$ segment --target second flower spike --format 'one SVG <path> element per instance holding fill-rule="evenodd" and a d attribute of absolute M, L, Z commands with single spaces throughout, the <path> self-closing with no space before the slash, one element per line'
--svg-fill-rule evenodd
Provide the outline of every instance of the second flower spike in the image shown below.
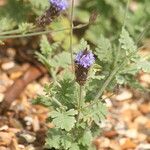
<path fill-rule="evenodd" d="M 50 4 L 49 10 L 48 8 L 43 15 L 38 18 L 37 17 L 37 21 L 36 19 L 38 25 L 41 26 L 45 27 L 45 26 L 50 24 L 53 20 L 59 16 L 61 12 L 67 9 L 68 5 L 68 4 L 67 0 L 49 0 Z"/>

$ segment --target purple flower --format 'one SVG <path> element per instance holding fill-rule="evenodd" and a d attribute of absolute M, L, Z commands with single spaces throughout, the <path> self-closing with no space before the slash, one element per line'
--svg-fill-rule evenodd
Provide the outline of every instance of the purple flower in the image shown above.
<path fill-rule="evenodd" d="M 68 5 L 68 4 L 67 0 L 49 0 L 50 3 L 60 11 L 62 11 L 66 9 L 67 9 Z"/>
<path fill-rule="evenodd" d="M 67 0 L 49 0 L 50 4 L 51 4 L 49 8 L 39 17 L 36 19 L 38 27 L 39 26 L 45 27 L 45 26 L 50 24 L 53 20 L 59 16 L 63 10 L 64 10 L 68 7 L 68 3 Z"/>
<path fill-rule="evenodd" d="M 79 51 L 81 52 L 77 53 L 75 60 L 75 63 L 85 68 L 89 68 L 95 61 L 94 54 L 93 55 L 92 51 L 85 50 L 83 51 Z"/>

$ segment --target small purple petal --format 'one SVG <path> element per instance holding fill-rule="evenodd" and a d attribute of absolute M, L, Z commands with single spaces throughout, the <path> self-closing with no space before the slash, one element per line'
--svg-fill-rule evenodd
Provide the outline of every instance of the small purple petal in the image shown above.
<path fill-rule="evenodd" d="M 94 55 L 93 55 L 92 51 L 87 51 L 85 54 L 84 51 L 79 51 L 81 52 L 77 53 L 75 60 L 75 63 L 84 67 L 85 68 L 89 68 L 95 61 Z"/>
<path fill-rule="evenodd" d="M 63 11 L 63 10 L 67 9 L 68 5 L 68 2 L 65 0 L 49 0 L 49 1 L 51 4 L 59 9 L 59 11 Z"/>

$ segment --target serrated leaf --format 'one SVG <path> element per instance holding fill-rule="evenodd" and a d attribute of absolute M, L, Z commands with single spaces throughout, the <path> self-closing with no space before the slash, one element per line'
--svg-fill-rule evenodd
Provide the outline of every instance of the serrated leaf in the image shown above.
<path fill-rule="evenodd" d="M 23 34 L 27 33 L 28 32 L 34 28 L 35 26 L 31 23 L 25 23 L 27 22 L 19 24 L 18 29 L 19 27 L 19 31 Z"/>
<path fill-rule="evenodd" d="M 65 129 L 66 131 L 70 131 L 74 126 L 76 122 L 76 120 L 74 116 L 77 114 L 77 111 L 73 109 L 70 110 L 65 112 L 63 112 L 53 111 L 51 114 L 51 118 L 53 119 L 52 123 L 54 123 L 54 125 L 58 128 Z"/>
<path fill-rule="evenodd" d="M 52 47 L 49 42 L 46 36 L 47 35 L 43 35 L 40 42 L 40 48 L 41 52 L 44 56 L 48 58 L 48 57 L 52 51 Z"/>
<path fill-rule="evenodd" d="M 60 132 L 54 129 L 50 129 L 48 132 L 48 139 L 47 137 L 45 145 L 47 148 L 51 148 L 60 149 L 61 145 L 61 136 Z"/>
<path fill-rule="evenodd" d="M 119 43 L 120 41 L 121 47 L 122 49 L 126 50 L 127 54 L 132 52 L 136 51 L 137 47 L 135 45 L 133 40 L 130 36 L 128 32 L 124 27 L 122 30 L 122 32 L 120 36 Z"/>
<path fill-rule="evenodd" d="M 52 22 L 50 25 L 50 26 L 52 30 L 65 29 L 61 31 L 63 32 L 55 32 L 53 35 L 53 33 L 51 34 L 54 41 L 59 41 L 61 43 L 61 47 L 65 50 L 71 49 L 70 48 L 70 43 L 68 42 L 70 39 L 69 30 L 68 30 L 70 27 L 70 23 L 68 19 L 69 18 L 63 17 L 60 19 L 59 20 L 59 21 Z M 77 43 L 77 39 L 75 35 L 73 35 L 73 44 Z"/>
<path fill-rule="evenodd" d="M 144 72 L 148 72 L 149 74 L 150 70 L 150 62 L 146 60 L 142 60 L 137 63 L 137 68 L 142 69 Z"/>
<path fill-rule="evenodd" d="M 73 103 L 74 103 L 76 98 L 75 95 L 76 87 L 74 83 L 75 82 L 69 79 L 71 78 L 67 78 L 59 81 L 60 86 L 58 85 L 57 84 L 54 88 L 53 86 L 53 90 L 55 93 L 56 100 L 57 99 L 62 103 L 66 105 L 67 107 L 71 107 Z"/>
<path fill-rule="evenodd" d="M 40 104 L 46 107 L 50 107 L 52 103 L 50 99 L 51 98 L 44 95 L 40 95 L 38 96 L 37 97 L 37 98 L 32 100 L 32 104 Z"/>
<path fill-rule="evenodd" d="M 54 58 L 49 62 L 51 66 L 56 67 L 60 67 L 64 68 L 68 67 L 69 64 L 70 66 L 71 61 L 70 57 L 70 53 L 66 52 L 63 52 L 59 54 L 54 56 Z"/>
<path fill-rule="evenodd" d="M 0 18 L 0 31 L 4 31 L 12 29 L 16 24 L 14 20 L 8 17 L 4 17 Z"/>
<path fill-rule="evenodd" d="M 80 149 L 77 143 L 73 143 L 69 149 L 70 150 L 80 150 Z"/>
<path fill-rule="evenodd" d="M 32 5 L 33 6 L 37 8 L 41 8 L 45 9 L 49 4 L 47 0 L 41 0 L 43 1 L 39 0 L 30 0 L 30 2 Z"/>
<path fill-rule="evenodd" d="M 29 1 L 31 4 L 33 10 L 36 14 L 41 15 L 46 8 L 48 8 L 49 4 L 48 0 L 41 0 L 43 1 L 39 0 L 29 0 Z"/>
<path fill-rule="evenodd" d="M 91 106 L 88 107 L 90 108 L 86 108 L 83 112 L 84 118 L 83 116 L 84 120 L 89 120 L 90 119 L 95 120 L 93 121 L 97 124 L 99 124 L 100 121 L 104 119 L 105 119 L 106 113 L 107 115 L 107 110 L 106 105 L 101 102 L 99 102 Z"/>
<path fill-rule="evenodd" d="M 102 36 L 101 36 L 99 40 L 98 46 L 95 50 L 95 54 L 99 57 L 98 58 L 100 61 L 111 62 L 112 58 L 112 52 L 111 45 L 110 41 Z"/>
<path fill-rule="evenodd" d="M 90 146 L 92 143 L 92 138 L 93 140 L 92 134 L 90 130 L 86 130 L 86 132 L 85 130 L 81 139 L 80 138 L 80 143 L 84 146 Z"/>
<path fill-rule="evenodd" d="M 116 75 L 116 77 L 115 77 L 118 84 L 124 84 L 125 82 L 125 78 L 124 77 L 120 75 Z"/>
<path fill-rule="evenodd" d="M 53 148 L 59 149 L 60 147 L 60 143 L 61 137 L 58 135 L 54 135 L 51 139 L 47 139 L 45 144 L 48 146 L 46 147 Z"/>
<path fill-rule="evenodd" d="M 74 48 L 74 52 L 76 52 L 84 50 L 87 48 L 89 51 L 90 47 L 85 39 L 82 38 L 80 41 L 80 44 L 78 45 Z"/>
<path fill-rule="evenodd" d="M 61 144 L 63 148 L 64 146 L 64 149 L 68 149 L 73 146 L 72 145 L 71 137 L 64 135 L 61 139 Z"/>

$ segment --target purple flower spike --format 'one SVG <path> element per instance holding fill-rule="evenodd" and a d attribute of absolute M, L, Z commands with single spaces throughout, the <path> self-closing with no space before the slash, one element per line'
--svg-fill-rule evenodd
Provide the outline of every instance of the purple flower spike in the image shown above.
<path fill-rule="evenodd" d="M 91 66 L 95 61 L 94 54 L 93 55 L 92 51 L 88 51 L 86 48 L 85 50 L 81 51 L 78 53 L 77 54 L 75 60 L 75 74 L 77 83 L 82 86 L 85 84 L 88 76 L 88 72 Z"/>
<path fill-rule="evenodd" d="M 85 51 L 81 51 L 76 55 L 75 62 L 76 64 L 80 65 L 85 68 L 89 68 L 95 61 L 94 55 L 93 55 L 92 51 L 84 50 Z"/>
<path fill-rule="evenodd" d="M 60 11 L 64 11 L 63 10 L 67 9 L 68 6 L 68 2 L 65 0 L 49 0 L 50 3 Z"/>
<path fill-rule="evenodd" d="M 57 18 L 61 13 L 63 11 L 68 7 L 68 4 L 67 0 L 49 0 L 50 4 L 51 4 L 49 8 L 45 11 L 43 15 L 42 15 L 36 19 L 38 27 L 39 26 L 46 27 L 44 26 L 51 24 L 49 23 L 53 22 L 53 20 Z"/>

